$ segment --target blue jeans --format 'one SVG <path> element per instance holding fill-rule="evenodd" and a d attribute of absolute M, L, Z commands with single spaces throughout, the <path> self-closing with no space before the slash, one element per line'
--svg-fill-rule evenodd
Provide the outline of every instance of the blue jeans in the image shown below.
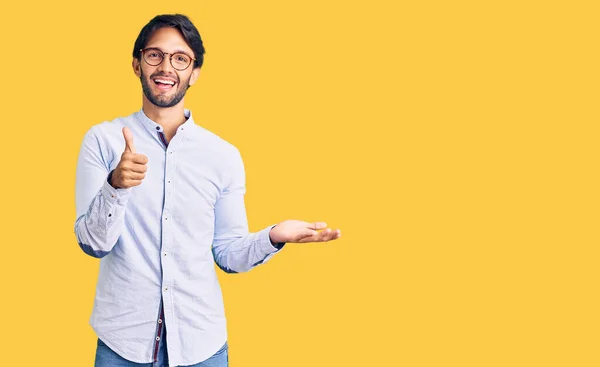
<path fill-rule="evenodd" d="M 108 347 L 105 343 L 98 339 L 95 362 L 95 367 L 169 367 L 167 350 L 166 345 L 166 328 L 163 328 L 163 335 L 160 340 L 157 358 L 156 362 L 150 363 L 137 363 L 126 360 Z M 228 343 L 226 342 L 212 357 L 202 362 L 189 366 L 190 367 L 228 367 Z"/>

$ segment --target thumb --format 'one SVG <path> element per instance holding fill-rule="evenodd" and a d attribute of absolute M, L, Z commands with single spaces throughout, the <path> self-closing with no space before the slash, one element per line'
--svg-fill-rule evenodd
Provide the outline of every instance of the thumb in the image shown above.
<path fill-rule="evenodd" d="M 321 230 L 327 228 L 327 224 L 324 222 L 314 222 L 308 224 L 307 228 L 314 230 Z"/>
<path fill-rule="evenodd" d="M 126 127 L 125 126 L 122 130 L 125 141 L 125 151 L 128 151 L 135 154 L 135 150 L 133 142 L 133 136 L 130 130 Z"/>

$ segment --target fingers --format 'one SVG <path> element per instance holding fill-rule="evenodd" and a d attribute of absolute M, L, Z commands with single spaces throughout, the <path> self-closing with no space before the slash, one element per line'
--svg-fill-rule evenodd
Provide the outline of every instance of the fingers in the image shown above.
<path fill-rule="evenodd" d="M 147 164 L 148 160 L 148 159 L 145 155 L 141 154 L 133 154 L 125 152 L 124 151 L 123 156 L 126 156 L 127 160 L 132 162 L 136 164 L 143 165 Z"/>
<path fill-rule="evenodd" d="M 324 241 L 328 241 L 336 239 L 340 237 L 341 237 L 341 231 L 338 229 L 334 230 L 331 231 L 331 232 Z"/>
<path fill-rule="evenodd" d="M 144 164 L 134 163 L 134 161 L 128 160 L 122 160 L 121 163 L 121 168 L 124 172 L 128 172 L 145 173 L 147 170 L 147 166 Z"/>
<path fill-rule="evenodd" d="M 300 236 L 298 236 L 302 239 L 311 238 L 319 235 L 319 232 L 312 230 L 307 230 L 303 232 L 302 232 Z"/>
<path fill-rule="evenodd" d="M 147 166 L 144 164 L 137 164 L 133 163 L 129 169 L 130 171 L 138 173 L 143 173 L 147 172 Z"/>
<path fill-rule="evenodd" d="M 130 130 L 126 127 L 125 126 L 122 130 L 125 141 L 125 152 L 135 153 L 135 150 L 133 142 L 133 136 Z"/>
<path fill-rule="evenodd" d="M 143 180 L 145 177 L 145 173 L 129 172 L 123 177 L 127 180 Z"/>
<path fill-rule="evenodd" d="M 326 229 L 320 232 L 315 232 L 312 235 L 301 238 L 298 242 L 302 243 L 313 242 L 325 242 L 337 239 L 341 236 L 341 232 L 339 229 L 335 230 L 331 230 L 330 228 L 326 228 Z"/>
<path fill-rule="evenodd" d="M 323 242 L 328 241 L 334 238 L 335 234 L 336 233 L 329 228 L 327 228 L 325 229 L 319 233 L 316 241 L 319 242 Z"/>
<path fill-rule="evenodd" d="M 141 185 L 142 181 L 141 179 L 137 180 L 130 179 L 132 180 L 124 180 L 125 187 L 128 188 Z"/>
<path fill-rule="evenodd" d="M 324 222 L 313 222 L 315 223 L 310 223 L 308 226 L 309 229 L 318 230 L 324 229 L 327 228 L 327 224 Z"/>

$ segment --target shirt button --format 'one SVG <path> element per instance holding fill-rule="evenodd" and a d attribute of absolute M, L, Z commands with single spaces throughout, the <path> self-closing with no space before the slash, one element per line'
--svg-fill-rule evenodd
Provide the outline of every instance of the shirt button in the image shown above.
<path fill-rule="evenodd" d="M 160 130 L 160 127 L 158 126 L 156 126 L 156 130 Z"/>
<path fill-rule="evenodd" d="M 159 341 L 160 339 L 161 338 L 157 336 L 156 339 L 156 341 Z"/>
<path fill-rule="evenodd" d="M 164 256 L 167 256 L 167 253 L 164 253 Z"/>
<path fill-rule="evenodd" d="M 158 319 L 158 322 L 159 324 L 163 322 L 162 321 L 161 319 Z"/>
<path fill-rule="evenodd" d="M 111 193 L 111 197 L 114 198 L 117 196 L 113 194 L 112 195 Z"/>
<path fill-rule="evenodd" d="M 167 291 L 168 291 L 168 287 L 165 287 L 164 290 Z"/>

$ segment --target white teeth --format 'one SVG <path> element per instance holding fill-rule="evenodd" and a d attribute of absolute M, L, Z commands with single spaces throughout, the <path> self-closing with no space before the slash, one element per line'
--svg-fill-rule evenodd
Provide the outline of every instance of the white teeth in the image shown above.
<path fill-rule="evenodd" d="M 155 79 L 154 81 L 159 83 L 172 85 L 176 84 L 174 82 L 169 80 Z"/>

